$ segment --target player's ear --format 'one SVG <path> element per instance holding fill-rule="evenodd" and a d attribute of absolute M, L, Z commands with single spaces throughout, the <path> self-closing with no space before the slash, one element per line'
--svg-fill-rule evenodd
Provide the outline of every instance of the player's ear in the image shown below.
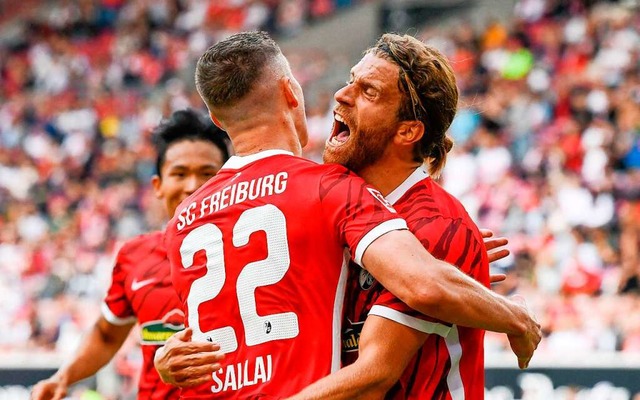
<path fill-rule="evenodd" d="M 422 139 L 425 130 L 424 125 L 421 121 L 412 120 L 410 121 L 402 121 L 399 125 L 394 138 L 395 143 L 399 145 L 413 145 Z"/>
<path fill-rule="evenodd" d="M 154 194 L 156 198 L 161 199 L 163 197 L 163 193 L 161 185 L 162 185 L 162 181 L 160 176 L 156 174 L 152 177 L 151 182 L 153 188 Z"/>
<path fill-rule="evenodd" d="M 213 114 L 210 110 L 209 115 L 211 119 L 214 124 L 215 125 L 219 128 L 223 130 L 224 130 L 220 121 L 216 118 L 214 114 Z"/>
<path fill-rule="evenodd" d="M 297 108 L 300 103 L 300 99 L 298 97 L 295 90 L 294 85 L 290 77 L 286 76 L 280 79 L 280 85 L 283 91 L 284 96 L 286 101 L 290 108 Z"/>

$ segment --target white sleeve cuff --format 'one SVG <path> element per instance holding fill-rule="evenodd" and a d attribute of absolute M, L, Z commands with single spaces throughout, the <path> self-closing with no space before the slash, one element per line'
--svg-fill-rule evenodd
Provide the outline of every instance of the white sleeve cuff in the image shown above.
<path fill-rule="evenodd" d="M 379 305 L 374 305 L 370 310 L 369 315 L 376 315 L 396 322 L 402 325 L 404 325 L 421 332 L 429 334 L 436 334 L 445 337 L 450 333 L 452 327 L 442 324 L 423 320 L 400 312 L 391 308 Z"/>
<path fill-rule="evenodd" d="M 124 318 L 121 318 L 115 315 L 109 308 L 107 304 L 104 301 L 101 305 L 101 311 L 104 318 L 109 322 L 114 325 L 122 326 L 125 325 L 136 322 L 137 320 L 136 316 L 132 316 Z"/>
<path fill-rule="evenodd" d="M 372 229 L 360 240 L 356 247 L 354 259 L 356 263 L 364 268 L 362 264 L 362 256 L 371 243 L 381 236 L 391 231 L 408 229 L 405 220 L 401 218 L 397 218 L 383 222 Z"/>

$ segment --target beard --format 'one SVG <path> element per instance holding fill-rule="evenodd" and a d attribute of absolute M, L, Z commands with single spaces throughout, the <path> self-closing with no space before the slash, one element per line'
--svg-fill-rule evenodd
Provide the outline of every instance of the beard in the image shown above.
<path fill-rule="evenodd" d="M 382 157 L 387 146 L 392 139 L 394 135 L 393 129 L 381 130 L 383 129 L 367 129 L 360 130 L 355 134 L 351 133 L 348 141 L 344 144 L 337 147 L 325 146 L 323 154 L 323 161 L 326 163 L 336 163 L 344 166 L 352 171 L 357 173 L 363 169 L 375 163 Z"/>

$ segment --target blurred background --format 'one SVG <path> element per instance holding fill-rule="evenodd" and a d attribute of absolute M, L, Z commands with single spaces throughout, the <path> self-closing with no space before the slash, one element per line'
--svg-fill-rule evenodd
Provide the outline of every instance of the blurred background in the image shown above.
<path fill-rule="evenodd" d="M 240 30 L 263 29 L 271 32 L 283 48 L 305 92 L 311 140 L 304 153 L 317 161 L 332 125 L 333 93 L 344 83 L 352 66 L 383 31 L 410 33 L 445 52 L 453 64 L 462 95 L 458 115 L 449 132 L 456 141 L 441 183 L 464 203 L 476 223 L 510 239 L 512 256 L 492 268 L 508 275 L 508 281 L 493 288 L 502 294 L 522 293 L 542 325 L 545 336 L 528 372 L 519 371 L 504 336 L 486 335 L 487 399 L 640 399 L 640 1 L 508 0 L 215 0 L 0 0 L 0 327 L 0 399 L 28 399 L 28 386 L 51 374 L 69 354 L 99 314 L 99 304 L 109 284 L 114 254 L 126 238 L 162 227 L 165 215 L 149 189 L 155 160 L 149 132 L 163 117 L 186 106 L 204 109 L 193 83 L 195 60 L 213 42 Z M 78 386 L 71 396 L 78 399 L 133 399 L 141 357 L 135 335 L 105 371 Z"/>

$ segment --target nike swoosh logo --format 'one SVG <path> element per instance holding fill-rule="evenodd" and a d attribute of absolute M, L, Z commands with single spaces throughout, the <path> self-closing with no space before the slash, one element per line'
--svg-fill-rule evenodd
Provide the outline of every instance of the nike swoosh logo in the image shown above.
<path fill-rule="evenodd" d="M 147 285 L 157 282 L 157 278 L 152 278 L 140 281 L 134 280 L 131 285 L 131 287 L 132 291 L 136 291 Z"/>

